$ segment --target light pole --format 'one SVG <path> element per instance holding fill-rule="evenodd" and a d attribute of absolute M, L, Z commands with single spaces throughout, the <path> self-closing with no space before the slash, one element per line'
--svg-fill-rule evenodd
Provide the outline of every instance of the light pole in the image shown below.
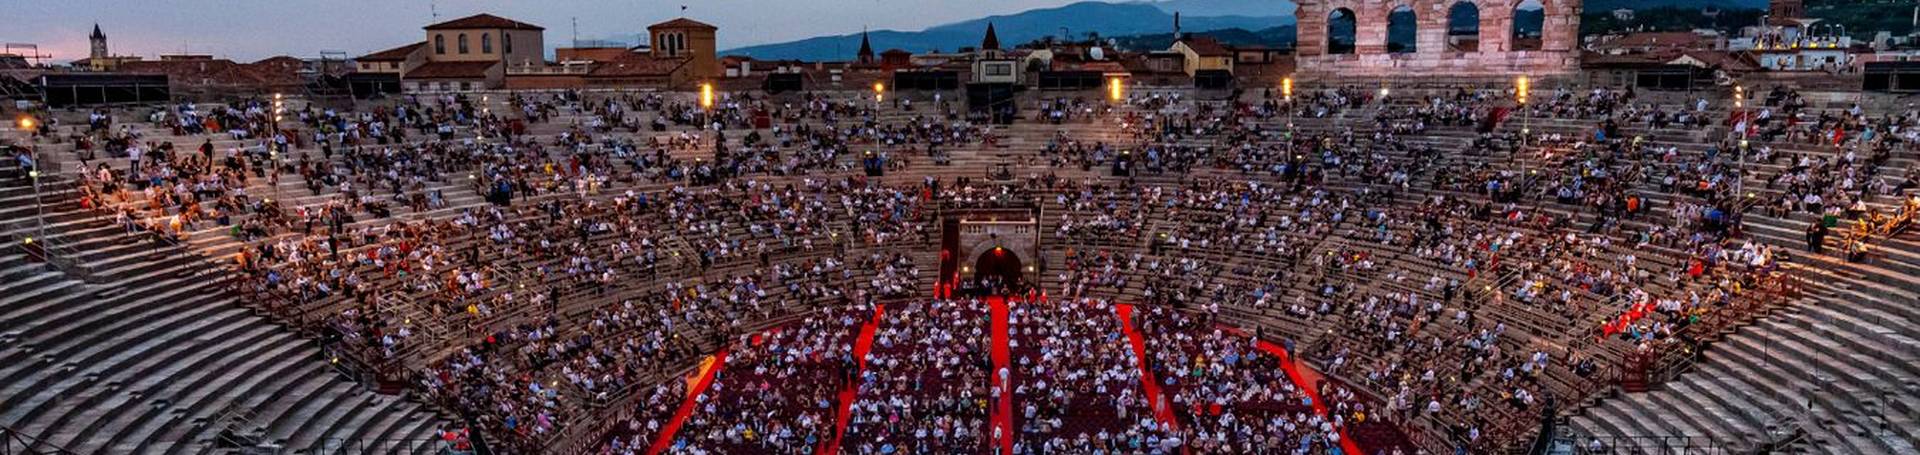
<path fill-rule="evenodd" d="M 1523 75 L 1516 78 L 1516 99 L 1523 115 L 1523 126 L 1520 137 L 1520 142 L 1513 155 L 1515 157 L 1524 154 L 1530 138 L 1530 123 L 1531 113 L 1529 107 L 1530 81 L 1528 77 Z M 1526 161 L 1520 160 L 1522 170 L 1521 181 L 1525 182 L 1528 178 Z"/>
<path fill-rule="evenodd" d="M 1736 199 L 1744 194 L 1745 164 L 1747 152 L 1750 147 L 1750 134 L 1754 127 L 1751 115 L 1745 111 L 1744 106 L 1745 91 L 1743 85 L 1735 84 L 1733 97 L 1735 110 L 1738 115 L 1740 131 L 1735 132 L 1739 135 L 1737 163 L 1737 177 L 1734 183 Z M 1740 211 L 1744 212 L 1744 207 L 1740 207 Z M 1747 201 L 1741 201 L 1742 205 Z"/>
<path fill-rule="evenodd" d="M 21 130 L 28 131 L 29 135 L 27 143 L 28 154 L 31 167 L 27 169 L 34 193 L 34 201 L 36 216 L 36 237 L 43 239 L 46 237 L 46 228 L 44 214 L 44 207 L 39 176 L 42 165 L 41 161 L 37 155 L 37 140 L 35 132 L 37 122 L 31 115 L 19 119 L 19 126 Z M 29 239 L 28 244 L 33 240 Z"/>
<path fill-rule="evenodd" d="M 704 82 L 700 84 L 699 101 L 703 111 L 701 118 L 702 123 L 699 129 L 704 130 L 710 127 L 711 123 L 711 117 L 714 101 L 714 91 L 712 83 L 708 82 Z"/>
<path fill-rule="evenodd" d="M 1294 146 L 1295 125 L 1294 124 L 1294 113 L 1295 107 L 1292 103 L 1294 82 L 1293 77 L 1289 76 L 1282 79 L 1282 89 L 1284 105 L 1286 112 L 1286 134 L 1287 148 L 1289 153 Z"/>
<path fill-rule="evenodd" d="M 272 125 L 274 136 L 269 144 L 270 164 L 275 195 L 278 194 L 278 175 L 280 171 L 280 151 L 282 147 L 278 139 L 284 134 L 279 127 L 284 112 L 283 93 L 274 93 Z"/>

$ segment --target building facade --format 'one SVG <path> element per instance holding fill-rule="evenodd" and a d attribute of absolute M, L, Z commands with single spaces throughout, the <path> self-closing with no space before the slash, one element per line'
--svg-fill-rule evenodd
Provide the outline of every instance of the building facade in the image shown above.
<path fill-rule="evenodd" d="M 1299 2 L 1297 63 L 1300 72 L 1309 77 L 1388 77 L 1405 74 L 1434 73 L 1453 76 L 1570 75 L 1579 71 L 1579 28 L 1582 0 L 1303 0 Z M 1514 27 L 1518 7 L 1538 5 L 1544 18 L 1535 37 Z M 1415 38 L 1411 46 L 1389 46 L 1389 30 L 1412 26 Z M 1453 21 L 1454 17 L 1477 17 L 1478 21 Z"/>

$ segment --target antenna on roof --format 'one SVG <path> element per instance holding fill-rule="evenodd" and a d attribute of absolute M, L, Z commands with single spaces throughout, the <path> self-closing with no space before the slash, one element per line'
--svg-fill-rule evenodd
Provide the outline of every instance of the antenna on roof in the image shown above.
<path fill-rule="evenodd" d="M 430 1 L 430 14 L 433 19 L 437 20 L 438 15 L 437 14 L 437 1 Z"/>
<path fill-rule="evenodd" d="M 576 48 L 580 47 L 578 37 L 578 31 L 577 16 L 571 18 L 572 26 L 572 46 Z"/>

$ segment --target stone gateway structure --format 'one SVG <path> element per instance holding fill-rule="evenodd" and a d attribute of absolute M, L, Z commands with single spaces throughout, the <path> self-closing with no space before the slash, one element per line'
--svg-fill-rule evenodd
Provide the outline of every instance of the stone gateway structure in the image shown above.
<path fill-rule="evenodd" d="M 1302 77 L 1382 77 L 1412 74 L 1443 76 L 1485 77 L 1524 74 L 1547 76 L 1574 74 L 1579 69 L 1578 29 L 1582 0 L 1300 0 L 1298 12 L 1297 59 Z"/>

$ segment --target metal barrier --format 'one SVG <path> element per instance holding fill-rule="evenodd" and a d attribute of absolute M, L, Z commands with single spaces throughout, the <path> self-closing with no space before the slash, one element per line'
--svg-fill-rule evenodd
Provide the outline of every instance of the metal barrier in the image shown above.
<path fill-rule="evenodd" d="M 74 452 L 6 426 L 0 424 L 0 455 L 76 455 Z"/>
<path fill-rule="evenodd" d="M 455 455 L 474 454 L 471 450 L 456 450 L 444 441 L 439 439 L 429 438 L 373 439 L 348 439 L 334 438 L 317 441 L 311 446 L 306 448 L 305 453 L 313 455 L 350 454 L 365 454 L 418 453 L 425 449 L 431 449 L 428 453 L 447 455 Z"/>
<path fill-rule="evenodd" d="M 1727 455 L 1741 452 L 1723 444 L 1711 437 L 1700 436 L 1668 435 L 1666 436 L 1620 436 L 1582 437 L 1572 442 L 1572 453 L 1576 455 Z"/>

